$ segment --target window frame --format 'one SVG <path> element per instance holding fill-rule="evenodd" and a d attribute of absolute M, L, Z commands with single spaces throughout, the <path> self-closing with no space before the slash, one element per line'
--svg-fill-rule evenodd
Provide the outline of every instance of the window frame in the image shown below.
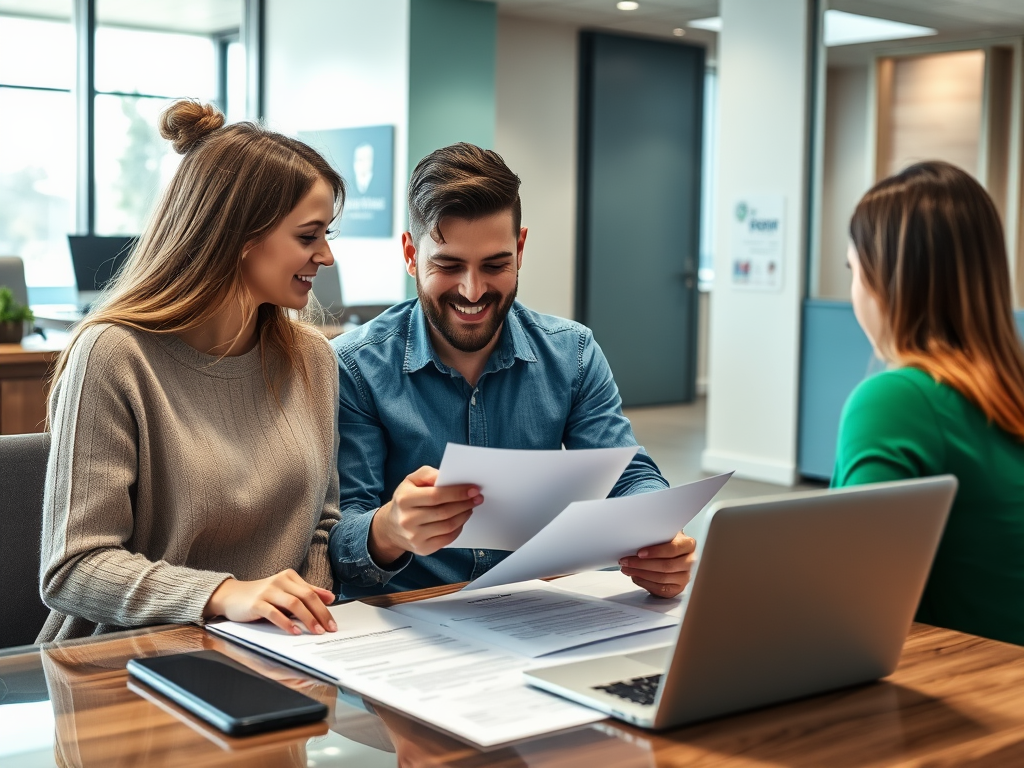
<path fill-rule="evenodd" d="M 69 93 L 75 96 L 77 165 L 75 189 L 75 231 L 68 234 L 96 235 L 97 194 L 96 173 L 96 96 L 102 94 L 144 97 L 148 94 L 119 94 L 95 89 L 95 34 L 97 26 L 97 0 L 72 0 L 71 24 L 76 47 L 74 88 L 63 88 L 0 83 L 1 88 Z M 237 30 L 224 30 L 210 34 L 217 50 L 217 91 L 215 102 L 223 111 L 227 105 L 227 49 L 232 42 L 243 42 L 246 53 L 246 101 L 244 113 L 247 119 L 260 119 L 263 111 L 263 84 L 262 45 L 266 0 L 241 0 L 243 4 L 241 27 Z"/>

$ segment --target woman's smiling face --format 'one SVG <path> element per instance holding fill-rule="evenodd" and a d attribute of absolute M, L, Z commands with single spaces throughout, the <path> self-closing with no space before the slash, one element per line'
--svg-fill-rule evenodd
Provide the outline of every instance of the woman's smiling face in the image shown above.
<path fill-rule="evenodd" d="M 329 266 L 333 264 L 334 258 L 327 240 L 328 228 L 334 216 L 334 196 L 330 185 L 320 178 L 295 207 L 266 238 L 247 250 L 242 261 L 242 280 L 257 306 L 266 303 L 297 310 L 306 307 L 312 286 L 312 281 L 320 265 Z"/>

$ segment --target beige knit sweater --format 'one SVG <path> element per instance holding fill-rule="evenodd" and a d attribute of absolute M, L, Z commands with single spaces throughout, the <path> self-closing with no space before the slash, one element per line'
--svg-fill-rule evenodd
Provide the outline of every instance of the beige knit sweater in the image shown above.
<path fill-rule="evenodd" d="M 337 439 L 338 368 L 326 339 L 310 329 L 300 329 L 298 353 L 306 359 L 314 391 L 310 395 L 297 372 L 281 382 L 278 404 L 264 380 L 259 347 L 244 355 L 219 359 L 198 352 L 176 337 L 105 325 L 88 329 L 79 339 L 50 399 L 52 441 L 45 488 L 41 573 L 41 597 L 52 610 L 38 641 L 60 640 L 153 623 L 203 623 L 202 612 L 211 594 L 226 578 L 259 579 L 291 567 L 312 584 L 330 589 L 332 581 L 327 551 L 328 531 L 339 519 Z"/>

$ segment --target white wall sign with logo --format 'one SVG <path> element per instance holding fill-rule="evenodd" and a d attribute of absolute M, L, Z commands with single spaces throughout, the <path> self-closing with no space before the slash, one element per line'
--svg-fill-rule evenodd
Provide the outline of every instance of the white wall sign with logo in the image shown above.
<path fill-rule="evenodd" d="M 735 202 L 731 214 L 731 236 L 730 249 L 731 283 L 734 287 L 746 289 L 776 291 L 781 290 L 784 240 L 784 197 L 780 195 L 752 195 L 740 198 Z"/>
<path fill-rule="evenodd" d="M 320 151 L 345 180 L 347 195 L 339 233 L 344 237 L 364 237 L 387 238 L 392 235 L 394 126 L 385 125 L 338 129 L 313 132 L 300 132 L 298 137 Z"/>

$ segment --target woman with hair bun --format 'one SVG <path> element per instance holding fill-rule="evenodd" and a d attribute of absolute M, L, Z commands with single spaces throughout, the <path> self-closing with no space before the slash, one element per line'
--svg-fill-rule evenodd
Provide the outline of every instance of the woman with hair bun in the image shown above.
<path fill-rule="evenodd" d="M 852 298 L 855 315 L 879 355 L 891 368 L 862 382 L 849 398 L 842 415 L 833 487 L 953 473 L 959 480 L 958 492 L 916 616 L 922 622 L 1024 645 L 1024 350 L 1014 321 L 1009 270 L 1001 221 L 990 197 L 969 174 L 945 162 L 919 163 L 875 185 L 858 204 L 850 225 L 849 265 L 853 273 Z"/>
<path fill-rule="evenodd" d="M 337 362 L 325 338 L 292 316 L 306 307 L 317 268 L 334 263 L 327 239 L 344 200 L 344 182 L 322 157 L 307 145 L 248 122 L 224 126 L 224 117 L 211 106 L 179 100 L 161 115 L 160 131 L 184 157 L 135 249 L 58 360 L 49 401 L 51 448 L 45 488 L 41 577 L 41 595 L 52 611 L 38 639 L 51 641 L 158 623 L 201 623 L 217 615 L 244 622 L 264 618 L 297 635 L 300 625 L 317 634 L 336 629 L 325 606 L 333 601 L 327 534 L 339 517 L 336 451 Z"/>

